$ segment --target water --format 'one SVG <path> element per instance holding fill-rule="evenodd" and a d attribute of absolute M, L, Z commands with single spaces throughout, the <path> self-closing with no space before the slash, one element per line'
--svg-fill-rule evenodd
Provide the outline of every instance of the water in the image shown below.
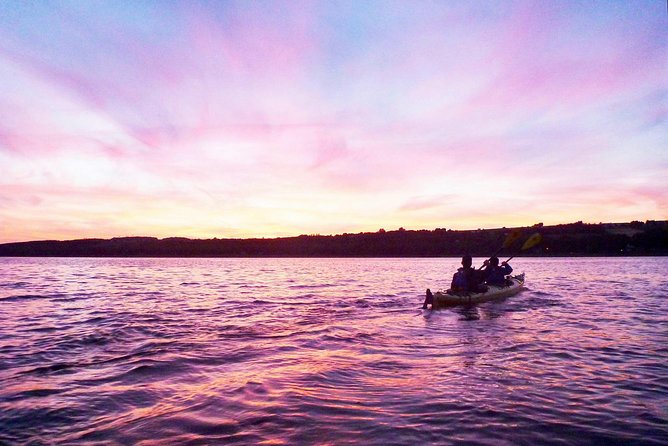
<path fill-rule="evenodd" d="M 165 444 L 496 444 L 668 444 L 668 258 L 515 259 L 514 268 L 527 273 L 527 291 L 503 301 L 434 312 L 420 310 L 425 287 L 445 287 L 459 260 L 453 259 L 0 259 L 0 444 Z"/>

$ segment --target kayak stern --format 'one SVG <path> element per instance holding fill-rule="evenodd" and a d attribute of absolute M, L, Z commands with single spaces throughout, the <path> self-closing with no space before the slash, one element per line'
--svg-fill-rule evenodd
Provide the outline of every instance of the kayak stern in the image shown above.
<path fill-rule="evenodd" d="M 524 288 L 525 278 L 524 272 L 519 275 L 508 277 L 512 284 L 505 286 L 498 286 L 488 285 L 488 290 L 483 293 L 470 293 L 462 294 L 454 293 L 450 290 L 444 291 L 438 291 L 433 294 L 433 300 L 432 309 L 445 308 L 460 305 L 470 305 L 482 302 L 506 298 L 514 295 L 518 293 Z"/>

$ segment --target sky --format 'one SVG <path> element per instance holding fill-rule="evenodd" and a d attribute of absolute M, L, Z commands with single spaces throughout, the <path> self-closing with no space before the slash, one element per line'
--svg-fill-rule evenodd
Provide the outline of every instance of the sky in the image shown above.
<path fill-rule="evenodd" d="M 596 223 L 668 218 L 668 17 L 665 1 L 454 1 L 25 1 L 0 1 L 0 242 L 97 237 L 137 236 L 210 238 L 267 237 L 405 229 L 476 229 L 582 221 Z"/>

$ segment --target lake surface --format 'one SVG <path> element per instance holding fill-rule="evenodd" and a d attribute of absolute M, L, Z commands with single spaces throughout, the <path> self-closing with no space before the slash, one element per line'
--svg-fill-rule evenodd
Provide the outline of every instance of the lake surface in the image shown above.
<path fill-rule="evenodd" d="M 420 310 L 425 289 L 446 288 L 459 259 L 106 259 L 0 258 L 0 444 L 320 444 L 486 444 L 490 445 L 579 444 L 668 444 L 668 258 L 514 259 L 515 272 L 527 272 L 527 290 L 512 298 L 471 307 L 434 311 Z"/>

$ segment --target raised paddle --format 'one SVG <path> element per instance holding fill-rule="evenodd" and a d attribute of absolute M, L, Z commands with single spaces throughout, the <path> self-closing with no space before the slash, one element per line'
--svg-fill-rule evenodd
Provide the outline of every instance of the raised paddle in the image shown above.
<path fill-rule="evenodd" d="M 525 251 L 535 246 L 541 242 L 542 241 L 542 237 L 540 233 L 535 233 L 529 237 L 522 246 L 520 250 Z M 515 257 L 514 255 L 513 255 L 504 262 L 506 263 L 508 262 Z"/>
<path fill-rule="evenodd" d="M 504 241 L 503 245 L 502 246 L 492 257 L 497 255 L 502 249 L 506 249 L 512 246 L 522 235 L 522 231 L 519 229 L 513 229 L 508 235 Z"/>
<path fill-rule="evenodd" d="M 519 229 L 514 229 L 507 235 L 502 246 L 489 258 L 496 256 L 504 249 L 511 247 L 522 235 L 522 231 Z M 483 264 L 479 269 L 485 266 Z"/>

